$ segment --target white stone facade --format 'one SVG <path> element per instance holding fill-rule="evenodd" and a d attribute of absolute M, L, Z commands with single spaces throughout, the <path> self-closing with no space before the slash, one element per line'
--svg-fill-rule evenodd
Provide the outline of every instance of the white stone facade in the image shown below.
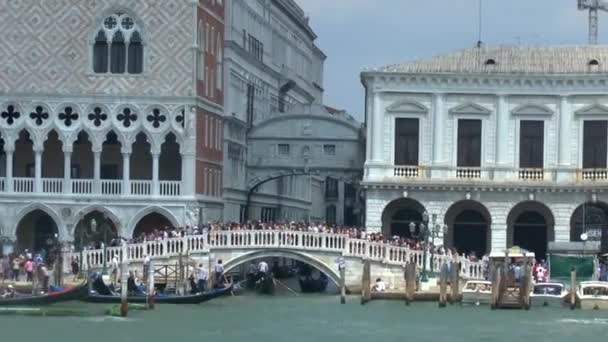
<path fill-rule="evenodd" d="M 404 64 L 364 71 L 361 76 L 366 90 L 366 118 L 367 138 L 364 184 L 366 188 L 366 224 L 368 230 L 390 234 L 393 220 L 388 215 L 391 203 L 399 207 L 398 201 L 412 200 L 420 209 L 435 215 L 437 224 L 449 226 L 445 244 L 453 244 L 454 225 L 453 218 L 444 217 L 450 209 L 460 212 L 472 210 L 484 215 L 489 231 L 487 250 L 500 251 L 513 243 L 513 227 L 525 224 L 512 215 L 533 212 L 543 216 L 547 230 L 544 242 L 566 243 L 580 241 L 573 237 L 574 212 L 584 204 L 603 208 L 608 200 L 605 167 L 583 170 L 583 126 L 586 121 L 608 121 L 608 97 L 603 95 L 606 82 L 602 76 L 607 67 L 601 62 L 608 52 L 604 47 L 504 48 L 475 48 Z M 419 120 L 418 165 L 395 165 L 395 124 L 397 118 L 415 118 Z M 481 146 L 480 165 L 473 167 L 458 167 L 458 124 L 461 119 L 481 120 Z M 542 168 L 520 168 L 520 128 L 523 120 L 543 121 L 543 139 Z"/>

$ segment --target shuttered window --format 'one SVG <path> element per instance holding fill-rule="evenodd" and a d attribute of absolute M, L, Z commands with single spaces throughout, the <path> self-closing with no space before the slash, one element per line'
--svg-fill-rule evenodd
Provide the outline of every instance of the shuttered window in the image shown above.
<path fill-rule="evenodd" d="M 417 166 L 419 162 L 419 119 L 413 118 L 397 118 L 395 124 L 395 165 L 400 165 Z"/>
<path fill-rule="evenodd" d="M 481 167 L 481 135 L 482 121 L 477 119 L 460 119 L 458 122 L 457 166 L 462 167 Z"/>
<path fill-rule="evenodd" d="M 544 164 L 544 121 L 539 121 L 526 120 L 521 122 L 520 127 L 520 168 L 543 168 Z"/>
<path fill-rule="evenodd" d="M 583 138 L 583 168 L 587 169 L 598 168 L 607 168 L 607 151 L 608 129 L 608 121 L 584 121 Z"/>

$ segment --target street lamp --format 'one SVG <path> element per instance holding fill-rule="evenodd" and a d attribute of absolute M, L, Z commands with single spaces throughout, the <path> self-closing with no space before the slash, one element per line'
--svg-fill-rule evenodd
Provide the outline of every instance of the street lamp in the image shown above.
<path fill-rule="evenodd" d="M 410 222 L 409 227 L 411 235 L 418 239 L 424 239 L 423 256 L 423 268 L 421 278 L 422 283 L 428 281 L 427 271 L 426 269 L 429 237 L 433 238 L 440 237 L 440 232 L 447 233 L 448 225 L 440 225 L 437 221 L 437 214 L 432 214 L 432 222 L 430 226 L 428 223 L 429 219 L 429 215 L 426 210 L 422 215 L 422 222 L 419 226 L 419 232 L 417 235 L 415 231 L 415 226 L 416 226 L 414 222 Z M 433 273 L 433 268 L 434 248 L 431 252 L 431 273 Z"/>

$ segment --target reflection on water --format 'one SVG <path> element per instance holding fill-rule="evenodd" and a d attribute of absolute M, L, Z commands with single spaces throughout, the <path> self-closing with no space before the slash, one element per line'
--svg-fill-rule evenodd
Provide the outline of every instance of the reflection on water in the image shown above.
<path fill-rule="evenodd" d="M 0 331 L 3 341 L 8 341 L 12 338 L 22 341 L 59 340 L 63 342 L 78 341 L 96 342 L 141 341 L 151 342 L 206 341 L 213 338 L 223 342 L 238 341 L 262 341 L 266 342 L 301 341 L 309 342 L 340 341 L 410 341 L 411 337 L 418 341 L 464 341 L 468 342 L 483 341 L 590 341 L 605 335 L 608 318 L 608 312 L 542 308 L 525 311 L 493 311 L 486 307 L 471 307 L 456 305 L 439 310 L 436 303 L 416 303 L 406 307 L 402 301 L 374 301 L 362 307 L 357 296 L 348 297 L 346 305 L 339 305 L 339 297 L 327 295 L 282 295 L 271 297 L 248 294 L 240 296 L 221 298 L 204 304 L 183 306 L 157 305 L 157 310 L 148 312 L 134 311 L 127 319 L 108 317 L 55 318 L 0 317 Z M 109 306 L 75 303 L 69 305 L 85 305 L 92 312 L 101 313 Z"/>

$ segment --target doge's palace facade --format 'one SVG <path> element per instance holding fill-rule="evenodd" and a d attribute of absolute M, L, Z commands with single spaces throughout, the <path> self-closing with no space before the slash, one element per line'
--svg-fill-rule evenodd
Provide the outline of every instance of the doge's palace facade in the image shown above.
<path fill-rule="evenodd" d="M 188 1 L 182 0 L 152 1 L 145 0 L 97 1 L 18 1 L 0 0 L 0 158 L 0 227 L 5 246 L 40 250 L 57 241 L 82 243 L 108 229 L 108 237 L 119 236 L 129 238 L 156 225 L 177 226 L 198 224 L 203 213 L 210 213 L 204 219 L 220 219 L 221 209 L 221 117 L 223 110 L 221 72 L 217 76 L 223 47 L 223 3 L 215 0 Z M 209 19 L 218 37 L 210 37 L 204 26 Z M 212 74 L 214 82 L 204 82 Z M 217 142 L 211 146 L 211 134 Z"/>
<path fill-rule="evenodd" d="M 367 229 L 390 235 L 411 236 L 410 225 L 417 232 L 426 211 L 429 225 L 439 233 L 435 243 L 456 247 L 461 252 L 482 254 L 516 245 L 535 251 L 542 258 L 550 247 L 571 250 L 598 250 L 603 231 L 606 240 L 608 197 L 607 141 L 608 105 L 606 73 L 608 69 L 608 48 L 596 46 L 578 47 L 526 47 L 472 48 L 422 60 L 363 71 L 361 76 L 366 92 L 366 116 L 367 138 L 364 184 L 366 191 Z M 586 245 L 580 242 L 584 232 L 588 238 Z"/>

